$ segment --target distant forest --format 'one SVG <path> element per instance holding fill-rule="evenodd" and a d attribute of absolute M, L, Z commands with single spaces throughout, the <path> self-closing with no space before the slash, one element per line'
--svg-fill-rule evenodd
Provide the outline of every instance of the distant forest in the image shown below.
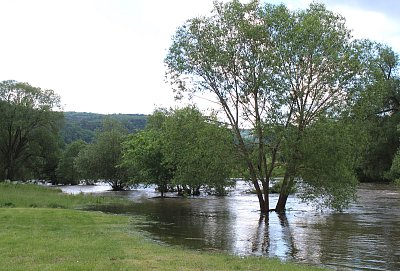
<path fill-rule="evenodd" d="M 81 139 L 86 142 L 89 143 L 93 141 L 96 130 L 101 130 L 103 121 L 106 118 L 114 119 L 118 121 L 127 129 L 129 133 L 134 133 L 145 128 L 147 121 L 148 116 L 143 114 L 111 114 L 109 115 L 92 113 L 80 112 L 64 112 L 65 119 L 65 123 L 61 132 L 62 137 L 65 143 L 68 144 L 74 141 Z"/>

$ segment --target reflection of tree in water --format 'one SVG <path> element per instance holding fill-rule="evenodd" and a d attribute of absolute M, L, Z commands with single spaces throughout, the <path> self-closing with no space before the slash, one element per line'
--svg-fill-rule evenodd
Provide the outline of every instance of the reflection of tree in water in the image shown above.
<path fill-rule="evenodd" d="M 223 198 L 191 199 L 178 198 L 172 199 L 144 199 L 139 203 L 132 203 L 131 205 L 101 206 L 101 210 L 106 212 L 132 214 L 148 218 L 138 221 L 141 228 L 150 233 L 152 237 L 170 244 L 176 244 L 198 249 L 222 249 L 234 254 L 245 255 L 262 255 L 270 257 L 277 257 L 283 260 L 293 260 L 310 264 L 320 264 L 342 270 L 347 267 L 351 270 L 355 269 L 400 270 L 400 205 L 400 192 L 386 185 L 379 189 L 378 185 L 365 186 L 359 192 L 359 202 L 344 213 L 324 213 L 316 212 L 304 206 L 298 210 L 289 211 L 281 215 L 271 213 L 268 221 L 255 210 L 258 206 L 256 201 L 251 202 L 252 196 L 242 195 Z M 118 192 L 119 195 L 133 192 Z M 300 203 L 292 201 L 292 206 Z M 138 219 L 134 219 L 132 223 L 136 223 Z"/>
<path fill-rule="evenodd" d="M 295 259 L 299 250 L 297 249 L 292 229 L 290 227 L 288 219 L 285 213 L 279 213 L 278 216 L 282 230 L 283 241 L 288 249 L 287 253 L 286 251 L 286 256 L 291 259 Z"/>
<path fill-rule="evenodd" d="M 269 228 L 269 221 L 267 216 L 261 215 L 259 220 L 258 222 L 258 226 L 252 238 L 252 252 L 255 253 L 262 253 L 260 254 L 268 253 L 270 247 Z"/>
<path fill-rule="evenodd" d="M 280 234 L 277 232 L 278 228 L 274 228 L 272 232 L 268 217 L 261 216 L 258 222 L 258 226 L 251 239 L 252 246 L 250 251 L 254 254 L 259 254 L 271 256 L 278 256 L 282 257 L 286 259 L 295 259 L 297 254 L 298 250 L 295 243 L 295 239 L 293 233 L 286 215 L 282 213 L 278 215 L 280 230 L 281 228 Z M 280 255 L 281 252 L 285 255 Z"/>

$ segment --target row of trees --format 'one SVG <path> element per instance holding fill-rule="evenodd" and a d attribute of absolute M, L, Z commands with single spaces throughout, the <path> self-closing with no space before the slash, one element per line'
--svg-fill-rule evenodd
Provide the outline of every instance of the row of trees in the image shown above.
<path fill-rule="evenodd" d="M 77 183 L 83 179 L 90 181 L 103 180 L 108 182 L 114 190 L 121 190 L 136 184 L 156 184 L 162 196 L 171 189 L 177 189 L 180 193 L 199 194 L 200 188 L 212 189 L 217 193 L 221 194 L 229 183 L 227 180 L 233 167 L 233 140 L 229 130 L 205 118 L 194 106 L 177 110 L 158 110 L 149 118 L 149 124 L 146 129 L 135 134 L 128 134 L 121 124 L 113 120 L 109 119 L 104 122 L 102 130 L 97 132 L 93 143 L 87 144 L 82 141 L 76 141 L 68 145 L 60 160 L 57 170 L 57 175 L 61 183 Z"/>
<path fill-rule="evenodd" d="M 89 144 L 80 139 L 64 146 L 60 133 L 63 122 L 63 114 L 56 111 L 60 106 L 60 99 L 53 91 L 39 89 L 28 84 L 14 81 L 2 81 L 0 85 L 1 128 L 0 151 L 1 180 L 30 180 L 34 179 L 45 180 L 60 184 L 77 184 L 82 180 L 92 183 L 98 180 L 108 181 L 114 190 L 124 189 L 136 183 L 157 184 L 162 194 L 173 187 L 177 187 L 181 193 L 198 194 L 201 187 L 212 189 L 217 193 L 223 193 L 233 165 L 233 139 L 228 129 L 217 122 L 215 118 L 206 118 L 194 106 L 178 110 L 159 110 L 154 113 L 146 129 L 136 134 L 129 134 L 126 128 L 119 122 L 110 118 L 103 121 L 103 127 L 96 132 L 93 142 Z"/>

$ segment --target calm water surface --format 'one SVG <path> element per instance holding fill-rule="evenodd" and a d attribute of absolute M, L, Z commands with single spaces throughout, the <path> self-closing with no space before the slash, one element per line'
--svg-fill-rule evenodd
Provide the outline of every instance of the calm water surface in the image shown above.
<path fill-rule="evenodd" d="M 132 200 L 132 205 L 126 209 L 114 205 L 102 208 L 103 211 L 139 215 L 146 217 L 137 226 L 150 234 L 151 238 L 170 244 L 181 245 L 194 249 L 211 250 L 221 250 L 238 255 L 254 255 L 276 257 L 281 259 L 320 265 L 337 270 L 400 270 L 400 189 L 390 185 L 362 184 L 358 190 L 359 201 L 342 213 L 316 211 L 294 197 L 289 198 L 288 205 L 289 210 L 285 216 L 271 213 L 268 221 L 259 215 L 257 196 L 245 193 L 252 187 L 239 180 L 236 187 L 228 197 L 178 198 L 151 198 L 158 195 L 151 188 L 120 192 L 105 191 L 109 186 L 70 186 L 62 188 L 66 193 L 94 192 L 103 195 L 124 197 Z M 271 207 L 277 202 L 277 195 L 271 195 Z"/>

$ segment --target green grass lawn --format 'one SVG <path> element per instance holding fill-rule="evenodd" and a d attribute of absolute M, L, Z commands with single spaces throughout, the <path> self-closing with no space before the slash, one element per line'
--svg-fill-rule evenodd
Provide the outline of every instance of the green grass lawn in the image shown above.
<path fill-rule="evenodd" d="M 95 212 L 77 210 L 72 208 L 86 204 L 106 203 L 110 199 L 106 198 L 97 200 L 90 196 L 72 196 L 62 194 L 58 191 L 32 186 L 0 184 L 0 216 L 0 270 L 173 270 L 322 270 L 302 265 L 284 264 L 278 261 L 259 257 L 251 257 L 241 258 L 221 253 L 209 253 L 162 245 L 147 239 L 133 226 L 132 220 L 139 219 L 133 216 L 112 215 Z M 64 208 L 48 208 L 61 206 Z"/>

